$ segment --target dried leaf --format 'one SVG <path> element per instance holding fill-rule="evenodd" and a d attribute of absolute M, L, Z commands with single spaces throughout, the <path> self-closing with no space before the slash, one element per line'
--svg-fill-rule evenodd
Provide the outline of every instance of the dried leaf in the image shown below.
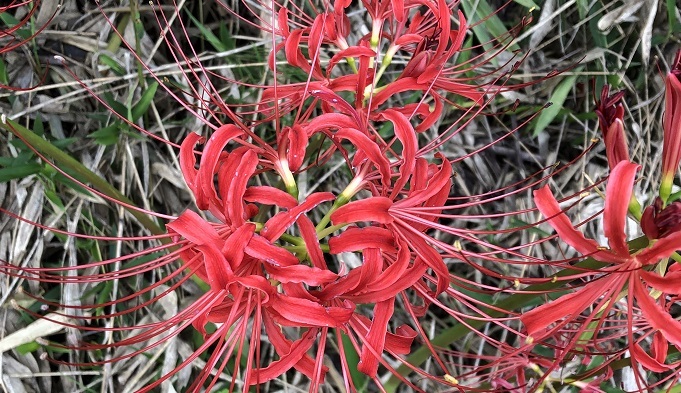
<path fill-rule="evenodd" d="M 547 34 L 553 30 L 553 24 L 549 21 L 559 15 L 552 15 L 554 11 L 555 7 L 555 0 L 546 0 L 543 5 L 542 9 L 537 26 L 536 30 L 532 33 L 530 40 L 530 48 L 537 48 L 539 44 L 543 41 Z"/>
<path fill-rule="evenodd" d="M 634 15 L 643 5 L 645 0 L 629 0 L 623 5 L 605 14 L 598 22 L 598 28 L 603 31 L 608 30 L 614 26 L 623 22 L 629 22 L 637 19 Z"/>
<path fill-rule="evenodd" d="M 15 348 L 20 345 L 32 342 L 37 339 L 59 332 L 64 328 L 63 323 L 74 323 L 68 317 L 53 313 L 45 316 L 45 318 L 39 319 L 24 328 L 6 336 L 0 340 L 0 353 L 2 353 Z"/>
<path fill-rule="evenodd" d="M 657 12 L 659 0 L 645 0 L 642 13 L 648 17 L 641 18 L 641 34 L 640 38 L 641 42 L 641 52 L 643 63 L 646 66 L 649 62 L 652 42 L 652 35 L 653 25 Z"/>

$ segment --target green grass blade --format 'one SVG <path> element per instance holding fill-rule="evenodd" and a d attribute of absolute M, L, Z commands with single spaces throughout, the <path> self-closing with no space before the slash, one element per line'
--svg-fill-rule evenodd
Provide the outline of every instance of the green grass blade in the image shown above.
<path fill-rule="evenodd" d="M 573 87 L 578 76 L 579 71 L 581 71 L 582 67 L 580 67 L 574 70 L 574 74 L 566 77 L 556 87 L 551 96 L 550 101 L 553 105 L 542 110 L 535 122 L 533 136 L 535 137 L 545 129 L 558 115 L 561 110 L 569 93 Z"/>

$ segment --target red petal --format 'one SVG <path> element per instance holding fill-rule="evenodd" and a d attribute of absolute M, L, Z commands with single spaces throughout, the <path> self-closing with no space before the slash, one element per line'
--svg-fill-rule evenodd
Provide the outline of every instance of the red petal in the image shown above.
<path fill-rule="evenodd" d="M 280 358 L 291 352 L 293 342 L 287 339 L 282 332 L 282 329 L 276 325 L 266 312 L 263 316 L 263 320 L 269 341 L 274 347 Z M 309 355 L 305 354 L 293 367 L 309 378 L 313 378 L 315 367 L 315 362 Z M 323 365 L 319 376 L 322 381 L 329 368 Z"/>
<path fill-rule="evenodd" d="M 430 179 L 424 189 L 412 193 L 406 198 L 395 203 L 395 207 L 397 208 L 418 206 L 425 202 L 432 197 L 440 193 L 445 189 L 448 191 L 451 183 L 450 181 L 451 169 L 449 162 L 442 156 L 438 154 L 438 155 L 443 161 L 438 172 Z"/>
<path fill-rule="evenodd" d="M 334 225 L 341 223 L 363 222 L 370 221 L 382 224 L 388 224 L 394 221 L 393 217 L 389 213 L 389 209 L 393 203 L 389 198 L 379 196 L 351 202 L 337 209 L 331 216 L 331 220 Z"/>
<path fill-rule="evenodd" d="M 256 225 L 251 223 L 247 223 L 236 229 L 226 240 L 225 240 L 221 250 L 222 254 L 225 255 L 230 264 L 231 269 L 235 272 L 240 265 L 243 259 L 245 247 L 250 241 L 255 232 Z"/>
<path fill-rule="evenodd" d="M 266 266 L 266 269 L 270 277 L 282 283 L 304 283 L 311 286 L 321 286 L 329 283 L 339 278 L 336 274 L 329 270 L 324 270 L 314 267 L 299 264 L 299 265 L 284 266 L 280 267 L 273 265 Z"/>
<path fill-rule="evenodd" d="M 277 206 L 290 209 L 298 205 L 298 201 L 288 193 L 282 190 L 269 186 L 252 186 L 247 188 L 244 194 L 243 199 L 250 202 L 256 202 L 261 204 Z"/>
<path fill-rule="evenodd" d="M 306 131 L 299 125 L 294 125 L 289 131 L 287 135 L 288 141 L 288 145 L 287 158 L 289 169 L 293 172 L 297 171 L 304 161 L 306 148 L 308 143 L 308 139 Z"/>
<path fill-rule="evenodd" d="M 338 327 L 348 322 L 354 311 L 354 305 L 346 301 L 346 307 L 325 307 L 315 302 L 309 300 L 284 296 L 279 294 L 272 301 L 272 308 L 278 315 L 273 314 L 273 318 L 279 323 L 285 326 L 306 327 Z"/>
<path fill-rule="evenodd" d="M 648 285 L 667 294 L 681 294 L 681 271 L 669 272 L 663 277 L 654 272 L 648 272 L 640 269 L 639 274 Z"/>
<path fill-rule="evenodd" d="M 536 340 L 542 340 L 549 326 L 553 324 L 567 319 L 564 323 L 578 315 L 588 307 L 592 305 L 601 296 L 612 289 L 613 281 L 616 281 L 617 276 L 610 276 L 602 280 L 592 282 L 572 293 L 562 296 L 558 299 L 542 305 L 522 314 L 519 318 L 526 328 L 528 336 L 532 337 Z"/>
<path fill-rule="evenodd" d="M 642 349 L 638 343 L 634 343 L 628 347 L 630 349 L 632 361 L 634 361 L 640 365 L 645 369 L 654 372 L 662 373 L 671 369 L 672 367 L 658 361 L 650 356 Z"/>
<path fill-rule="evenodd" d="M 199 215 L 192 211 L 185 211 L 180 217 L 171 223 L 167 224 L 167 227 L 181 235 L 191 242 L 195 244 L 200 251 L 204 259 L 204 265 L 208 283 L 212 290 L 225 289 L 233 275 L 232 271 L 229 264 L 220 250 L 223 242 L 210 224 L 203 220 Z"/>
<path fill-rule="evenodd" d="M 409 250 L 405 248 L 401 248 L 396 262 L 392 264 L 386 269 L 368 285 L 364 288 L 356 295 L 353 295 L 347 298 L 356 303 L 370 303 L 382 301 L 395 296 L 400 292 L 412 286 L 423 277 L 428 266 L 418 257 L 409 268 Z"/>
<path fill-rule="evenodd" d="M 246 254 L 266 262 L 271 265 L 276 266 L 286 266 L 297 265 L 299 262 L 295 256 L 286 249 L 274 245 L 261 236 L 254 235 L 246 247 Z"/>
<path fill-rule="evenodd" d="M 405 21 L 405 13 L 404 0 L 391 0 L 392 9 L 394 13 L 395 18 L 397 22 L 401 23 Z"/>
<path fill-rule="evenodd" d="M 635 178 L 639 165 L 625 161 L 621 161 L 612 171 L 606 188 L 606 192 L 604 216 L 604 234 L 608 238 L 610 246 L 616 254 L 623 257 L 630 256 L 626 239 L 625 228 L 629 203 L 630 202 Z"/>
<path fill-rule="evenodd" d="M 251 177 L 255 172 L 258 162 L 257 155 L 254 151 L 244 147 L 236 150 L 229 155 L 219 173 L 219 180 L 220 189 L 224 202 L 224 209 L 223 213 L 228 223 L 235 227 L 241 226 L 245 221 L 243 196 L 246 191 L 247 184 Z"/>
<path fill-rule="evenodd" d="M 441 117 L 444 108 L 442 96 L 434 92 L 430 93 L 433 98 L 434 108 L 431 109 L 430 106 L 424 104 L 420 104 L 425 110 L 425 115 L 421 121 L 416 127 L 415 130 L 417 133 L 421 133 L 425 131 L 435 124 Z"/>
<path fill-rule="evenodd" d="M 390 196 L 393 199 L 399 191 L 400 192 L 412 174 L 416 164 L 415 158 L 418 145 L 415 131 L 409 122 L 406 116 L 396 110 L 388 109 L 381 113 L 381 117 L 387 119 L 393 123 L 395 136 L 399 139 L 402 144 L 403 148 L 400 156 L 402 160 L 400 167 L 400 176 L 396 182 Z"/>
<path fill-rule="evenodd" d="M 359 124 L 348 115 L 337 113 L 326 113 L 316 117 L 304 126 L 304 128 L 307 134 L 308 138 L 320 131 L 333 129 L 352 128 L 359 127 Z"/>
<path fill-rule="evenodd" d="M 362 121 L 355 108 L 346 101 L 340 96 L 330 89 L 318 83 L 314 84 L 310 84 L 309 93 L 313 96 L 321 100 L 335 109 L 342 113 L 350 115 L 355 120 L 356 124 L 362 124 Z"/>
<path fill-rule="evenodd" d="M 232 124 L 226 124 L 217 129 L 206 143 L 204 150 L 202 154 L 197 177 L 197 186 L 201 188 L 204 197 L 208 198 L 212 201 L 217 201 L 217 193 L 215 189 L 214 179 L 218 162 L 225 147 L 231 140 L 243 134 L 243 130 Z"/>
<path fill-rule="evenodd" d="M 630 285 L 634 285 L 634 294 L 645 319 L 648 324 L 655 329 L 661 331 L 666 339 L 677 347 L 681 347 L 681 323 L 676 320 L 653 299 L 637 277 Z"/>
<path fill-rule="evenodd" d="M 197 183 L 198 172 L 195 168 L 196 164 L 196 158 L 193 150 L 196 145 L 203 138 L 197 134 L 192 132 L 186 136 L 181 145 L 180 152 L 180 167 L 185 181 L 197 200 L 197 205 L 199 209 L 204 210 L 208 208 L 208 202 L 201 197 Z"/>
<path fill-rule="evenodd" d="M 599 245 L 594 240 L 586 239 L 583 234 L 573 227 L 569 219 L 560 208 L 548 185 L 538 190 L 534 191 L 534 200 L 540 212 L 546 217 L 548 222 L 556 231 L 560 239 L 562 240 L 582 254 L 591 256 L 595 259 L 604 262 L 625 262 L 626 259 L 618 256 L 611 252 L 599 250 Z"/>
<path fill-rule="evenodd" d="M 432 269 L 437 279 L 437 284 L 436 295 L 442 293 L 448 288 L 450 280 L 448 268 L 444 262 L 441 255 L 422 238 L 423 234 L 415 234 L 410 230 L 406 228 L 400 231 L 400 233 L 406 242 L 416 253 L 419 258 L 428 266 Z"/>
<path fill-rule="evenodd" d="M 276 378 L 283 374 L 303 359 L 316 340 L 316 337 L 318 333 L 317 329 L 310 329 L 298 340 L 293 343 L 289 348 L 289 352 L 283 355 L 280 354 L 280 359 L 270 363 L 267 367 L 252 370 L 249 376 L 248 385 L 261 384 Z"/>
<path fill-rule="evenodd" d="M 467 22 L 465 16 L 461 10 L 458 10 L 459 28 L 456 32 L 456 38 L 452 39 L 451 48 L 452 51 L 459 51 L 461 48 L 465 39 L 467 31 Z"/>
<path fill-rule="evenodd" d="M 407 325 L 401 325 L 396 330 L 396 334 L 386 332 L 385 349 L 391 353 L 396 354 L 408 354 L 412 352 L 411 347 L 415 338 L 418 334 L 414 329 Z M 365 327 L 370 325 L 371 321 L 367 318 L 361 315 L 356 315 L 355 318 L 360 323 L 353 323 L 352 327 L 358 335 L 366 336 L 368 329 Z"/>
<path fill-rule="evenodd" d="M 383 257 L 379 249 L 369 249 L 371 248 L 362 250 L 363 262 L 362 266 L 356 269 L 360 269 L 360 276 L 355 287 L 351 290 L 356 290 L 363 291 L 367 284 L 379 278 L 383 269 L 384 261 Z"/>
<path fill-rule="evenodd" d="M 379 363 L 379 357 L 383 352 L 385 344 L 387 325 L 393 314 L 394 308 L 394 297 L 385 301 L 377 303 L 374 308 L 374 318 L 371 324 L 366 340 L 363 344 L 360 356 L 360 361 L 357 367 L 358 370 L 373 378 L 376 377 Z"/>
<path fill-rule="evenodd" d="M 190 210 L 186 210 L 175 220 L 165 226 L 196 245 L 213 244 L 218 247 L 222 245 L 222 240 L 212 226 L 195 212 Z"/>
<path fill-rule="evenodd" d="M 661 260 L 668 257 L 681 248 L 681 232 L 677 232 L 655 241 L 652 247 L 645 249 L 636 255 L 636 259 L 645 265 L 655 264 Z"/>
<path fill-rule="evenodd" d="M 314 225 L 308 217 L 302 214 L 297 221 L 301 236 L 305 244 L 308 256 L 313 266 L 324 270 L 328 269 L 326 262 L 325 262 L 323 253 L 321 249 Z"/>
<path fill-rule="evenodd" d="M 262 236 L 271 241 L 278 239 L 298 218 L 301 215 L 318 206 L 320 204 L 335 199 L 335 197 L 332 193 L 326 192 L 320 192 L 318 193 L 314 193 L 308 196 L 305 201 L 298 206 L 286 211 L 281 212 L 272 217 L 265 223 L 261 232 Z"/>
<path fill-rule="evenodd" d="M 334 135 L 335 137 L 349 140 L 357 150 L 359 150 L 366 154 L 367 158 L 373 162 L 381 175 L 383 184 L 386 186 L 390 186 L 390 164 L 378 145 L 364 134 L 358 130 L 353 128 L 344 128 L 337 131 Z"/>
<path fill-rule="evenodd" d="M 377 248 L 390 253 L 395 252 L 395 243 L 392 233 L 387 229 L 376 227 L 370 227 L 362 228 L 352 227 L 337 236 L 333 237 L 329 240 L 330 253 L 335 254 L 346 252 L 362 250 L 368 248 Z"/>
<path fill-rule="evenodd" d="M 327 73 L 339 62 L 349 57 L 362 57 L 375 58 L 376 52 L 368 47 L 360 46 L 352 46 L 340 51 L 335 54 L 330 60 L 327 67 Z M 338 90 L 331 88 L 335 91 L 339 91 Z"/>

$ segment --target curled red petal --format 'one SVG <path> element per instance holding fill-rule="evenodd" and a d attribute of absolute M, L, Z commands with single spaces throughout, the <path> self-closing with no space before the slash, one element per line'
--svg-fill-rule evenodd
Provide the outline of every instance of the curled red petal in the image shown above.
<path fill-rule="evenodd" d="M 573 226 L 568 218 L 560 208 L 548 185 L 538 190 L 534 191 L 534 200 L 540 212 L 546 217 L 548 222 L 556 231 L 560 239 L 568 244 L 584 255 L 589 255 L 598 260 L 604 262 L 624 262 L 627 260 L 608 251 L 601 250 L 598 244 L 593 239 L 588 239 L 579 231 Z"/>
<path fill-rule="evenodd" d="M 344 128 L 337 131 L 334 135 L 334 137 L 350 140 L 349 141 L 353 144 L 354 148 L 363 152 L 369 160 L 373 162 L 381 175 L 382 181 L 385 186 L 390 186 L 390 164 L 388 160 L 382 152 L 379 146 L 362 132 L 353 128 Z"/>
<path fill-rule="evenodd" d="M 393 123 L 395 135 L 401 142 L 403 147 L 400 155 L 402 162 L 399 169 L 400 175 L 394 186 L 393 190 L 390 198 L 394 198 L 397 193 L 401 191 L 404 186 L 413 172 L 416 164 L 415 160 L 418 143 L 415 131 L 406 116 L 399 112 L 393 109 L 387 109 L 381 113 L 381 117 L 385 118 Z"/>
<path fill-rule="evenodd" d="M 645 249 L 636 255 L 636 259 L 644 265 L 648 265 L 658 263 L 662 258 L 666 258 L 668 257 L 681 248 L 681 232 L 676 232 L 654 242 L 653 246 Z"/>
<path fill-rule="evenodd" d="M 223 242 L 212 226 L 204 220 L 196 213 L 192 211 L 185 211 L 179 218 L 166 225 L 169 229 L 179 234 L 191 242 L 195 244 L 200 251 L 204 259 L 204 266 L 208 283 L 213 290 L 226 288 L 233 274 L 228 262 L 220 250 Z"/>
<path fill-rule="evenodd" d="M 216 173 L 216 169 L 224 148 L 231 140 L 243 134 L 242 130 L 233 124 L 226 124 L 216 130 L 206 143 L 201 158 L 197 176 L 197 186 L 201 188 L 203 197 L 208 198 L 209 202 L 217 200 L 217 193 L 215 189 L 214 177 Z M 206 208 L 198 207 L 204 210 Z"/>
<path fill-rule="evenodd" d="M 298 265 L 282 266 L 270 265 L 266 267 L 266 269 L 270 277 L 282 283 L 304 283 L 311 286 L 321 286 L 329 283 L 337 279 L 338 277 L 335 273 L 329 270 L 325 270 L 300 264 Z"/>
<path fill-rule="evenodd" d="M 328 269 L 327 265 L 324 259 L 324 257 L 314 225 L 310 219 L 306 215 L 301 215 L 297 221 L 301 236 L 304 240 L 308 256 L 313 266 L 324 270 Z"/>
<path fill-rule="evenodd" d="M 661 276 L 655 272 L 649 272 L 642 269 L 639 273 L 642 279 L 650 286 L 666 294 L 681 294 L 681 271 L 669 272 L 664 276 Z"/>
<path fill-rule="evenodd" d="M 243 198 L 248 182 L 255 172 L 258 163 L 257 154 L 251 149 L 244 147 L 237 150 L 230 154 L 224 164 L 220 171 L 219 176 L 220 191 L 223 196 L 224 207 L 223 214 L 230 225 L 237 227 L 241 225 L 245 222 L 245 214 Z"/>
<path fill-rule="evenodd" d="M 329 242 L 330 253 L 335 254 L 372 248 L 380 249 L 385 252 L 395 252 L 395 243 L 392 233 L 387 229 L 376 227 L 371 227 L 361 228 L 353 227 L 348 229 L 339 235 L 331 238 Z"/>
<path fill-rule="evenodd" d="M 320 192 L 309 195 L 303 203 L 287 211 L 280 212 L 268 220 L 264 225 L 261 234 L 263 237 L 271 241 L 278 239 L 298 218 L 302 214 L 306 213 L 319 205 L 319 204 L 333 200 L 335 197 L 332 193 L 326 192 Z"/>
<path fill-rule="evenodd" d="M 198 142 L 202 140 L 202 137 L 196 133 L 192 132 L 186 136 L 181 145 L 180 150 L 180 155 L 179 159 L 180 163 L 180 168 L 186 183 L 196 198 L 199 209 L 205 210 L 208 206 L 207 202 L 201 197 L 200 188 L 197 184 L 198 171 L 196 168 L 196 158 L 193 149 Z"/>
<path fill-rule="evenodd" d="M 562 296 L 558 299 L 542 305 L 524 313 L 520 317 L 521 322 L 525 325 L 528 335 L 536 340 L 543 339 L 548 328 L 553 324 L 565 319 L 573 318 L 578 315 L 588 307 L 594 304 L 596 300 L 609 290 L 613 282 L 604 282 L 600 281 L 592 282 L 572 293 Z M 604 279 L 607 281 L 613 280 Z"/>
<path fill-rule="evenodd" d="M 272 301 L 273 318 L 280 324 L 285 326 L 306 327 L 338 327 L 348 322 L 354 312 L 354 305 L 345 301 L 345 307 L 330 306 L 328 307 L 323 306 L 318 303 L 305 299 L 291 297 L 278 294 Z M 273 312 L 276 311 L 276 316 Z"/>
<path fill-rule="evenodd" d="M 331 216 L 331 220 L 334 225 L 341 223 L 363 222 L 370 221 L 382 224 L 388 224 L 394 221 L 393 217 L 389 213 L 389 209 L 393 203 L 389 198 L 379 196 L 351 202 L 337 209 Z"/>
<path fill-rule="evenodd" d="M 375 58 L 376 52 L 368 47 L 362 46 L 352 46 L 347 48 L 336 53 L 329 61 L 327 68 L 327 73 L 329 73 L 337 63 L 349 57 L 362 57 Z"/>
<path fill-rule="evenodd" d="M 280 359 L 270 363 L 267 367 L 255 369 L 249 374 L 248 385 L 261 384 L 274 379 L 280 376 L 300 362 L 314 343 L 318 333 L 317 329 L 310 329 L 302 335 L 302 337 L 290 345 L 288 353 L 280 354 Z"/>
<path fill-rule="evenodd" d="M 630 201 L 635 178 L 639 165 L 631 163 L 627 161 L 622 161 L 612 170 L 606 189 L 606 194 L 604 216 L 604 234 L 608 238 L 610 246 L 617 255 L 624 257 L 629 256 L 629 251 L 626 238 L 625 230 L 628 208 Z"/>
<path fill-rule="evenodd" d="M 634 294 L 646 322 L 655 329 L 660 331 L 668 341 L 678 347 L 681 347 L 681 323 L 675 319 L 658 304 L 650 295 L 639 279 L 635 279 L 630 285 L 633 285 Z"/>
<path fill-rule="evenodd" d="M 244 256 L 245 247 L 250 241 L 255 232 L 255 224 L 250 223 L 246 223 L 234 231 L 224 242 L 221 251 L 228 261 L 232 270 L 235 271 L 240 266 Z"/>
<path fill-rule="evenodd" d="M 436 295 L 442 293 L 448 288 L 450 281 L 449 271 L 440 254 L 423 239 L 422 235 L 418 234 L 415 234 L 407 228 L 402 228 L 399 232 L 411 249 L 415 251 L 419 259 L 421 259 L 426 265 L 432 269 L 437 279 Z"/>
<path fill-rule="evenodd" d="M 316 117 L 306 124 L 303 127 L 307 134 L 308 138 L 320 131 L 334 129 L 351 128 L 358 127 L 359 125 L 356 120 L 347 115 L 339 113 L 325 113 Z"/>
<path fill-rule="evenodd" d="M 263 261 L 273 266 L 288 266 L 295 265 L 299 263 L 298 259 L 286 249 L 276 246 L 261 236 L 257 235 L 252 237 L 245 250 L 246 254 Z"/>
<path fill-rule="evenodd" d="M 243 196 L 243 199 L 250 202 L 256 202 L 261 204 L 277 206 L 290 209 L 298 205 L 298 201 L 288 193 L 282 190 L 269 186 L 252 186 L 247 188 Z"/>
<path fill-rule="evenodd" d="M 433 177 L 429 179 L 427 184 L 423 189 L 410 193 L 408 197 L 399 201 L 394 204 L 395 208 L 411 207 L 420 205 L 441 192 L 445 189 L 448 191 L 451 184 L 450 180 L 451 172 L 451 166 L 444 156 L 438 155 L 443 161 L 438 172 Z"/>
<path fill-rule="evenodd" d="M 263 316 L 263 320 L 269 341 L 274 347 L 278 355 L 282 357 L 290 353 L 294 343 L 285 337 L 280 327 L 275 324 L 269 314 L 265 313 Z M 309 378 L 312 379 L 315 374 L 315 362 L 306 352 L 302 357 L 293 367 Z M 329 368 L 323 365 L 319 377 L 320 381 L 323 381 L 325 375 Z"/>
<path fill-rule="evenodd" d="M 288 163 L 289 169 L 294 172 L 300 169 L 305 157 L 305 153 L 308 142 L 308 137 L 306 131 L 299 125 L 295 125 L 289 129 L 287 134 L 288 142 L 288 149 L 286 155 Z"/>
<path fill-rule="evenodd" d="M 371 377 L 376 377 L 379 363 L 379 356 L 383 353 L 387 331 L 387 325 L 393 314 L 394 310 L 394 297 L 377 303 L 374 308 L 374 317 L 362 348 L 360 356 L 360 361 L 357 367 L 358 370 Z"/>
<path fill-rule="evenodd" d="M 642 349 L 638 343 L 634 343 L 628 347 L 630 349 L 632 361 L 634 361 L 640 365 L 645 369 L 650 371 L 659 373 L 667 371 L 673 367 L 667 365 L 652 357 Z"/>

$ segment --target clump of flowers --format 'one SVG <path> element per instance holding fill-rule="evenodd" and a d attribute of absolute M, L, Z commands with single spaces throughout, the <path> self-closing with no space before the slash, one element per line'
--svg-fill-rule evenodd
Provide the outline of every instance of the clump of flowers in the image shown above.
<path fill-rule="evenodd" d="M 41 311 L 15 302 L 16 308 L 83 333 L 74 340 L 45 342 L 50 348 L 69 351 L 69 360 L 52 359 L 63 365 L 106 368 L 130 358 L 158 356 L 180 336 L 193 336 L 196 346 L 180 359 L 167 358 L 162 371 L 148 376 L 135 387 L 141 393 L 166 388 L 194 365 L 186 392 L 266 390 L 292 377 L 305 379 L 305 389 L 317 393 L 333 378 L 344 391 L 382 390 L 428 391 L 434 387 L 462 391 L 526 391 L 537 388 L 575 354 L 607 357 L 602 368 L 628 354 L 631 364 L 663 376 L 652 384 L 639 374 L 640 389 L 677 377 L 679 362 L 669 361 L 670 346 L 681 345 L 681 325 L 669 310 L 677 298 L 678 264 L 671 262 L 681 241 L 678 195 L 671 192 L 679 162 L 681 54 L 667 78 L 664 158 L 659 197 L 642 212 L 634 192 L 638 166 L 630 161 L 625 131 L 623 94 L 604 89 L 597 110 L 610 170 L 603 214 L 608 248 L 586 237 L 574 226 L 547 185 L 533 192 L 537 209 L 562 240 L 588 259 L 572 266 L 571 261 L 549 261 L 528 257 L 526 250 L 547 239 L 519 243 L 500 243 L 494 238 L 534 228 L 534 223 L 506 229 L 498 222 L 528 211 L 489 212 L 488 204 L 530 190 L 552 175 L 551 167 L 482 195 L 455 196 L 453 165 L 472 156 L 514 133 L 516 128 L 476 150 L 453 156 L 440 149 L 455 138 L 501 94 L 528 85 L 511 81 L 518 64 L 498 56 L 508 48 L 516 31 L 495 39 L 489 50 L 459 62 L 471 27 L 456 3 L 444 0 L 335 2 L 319 9 L 311 4 L 242 2 L 249 16 L 226 6 L 223 11 L 269 37 L 268 72 L 273 76 L 255 85 L 217 74 L 202 64 L 186 27 L 162 3 L 152 4 L 169 54 L 175 59 L 183 83 L 173 83 L 153 72 L 152 66 L 137 56 L 140 69 L 204 130 L 186 134 L 178 144 L 159 137 L 96 94 L 61 55 L 53 59 L 126 126 L 178 149 L 179 169 L 196 205 L 175 216 L 142 209 L 22 126 L 3 117 L 2 124 L 59 174 L 86 192 L 119 205 L 154 234 L 109 237 L 53 228 L 4 210 L 7 216 L 72 240 L 136 243 L 135 252 L 58 265 L 33 266 L 6 260 L 0 264 L 2 274 L 30 282 L 23 296 L 41 305 Z M 547 263 L 569 268 L 561 278 L 520 277 L 507 271 L 512 265 Z M 534 299 L 559 280 L 570 292 L 521 314 L 527 298 L 521 285 L 538 285 Z M 61 302 L 39 292 L 36 284 L 86 287 L 83 297 Z M 257 94 L 236 103 L 226 100 L 212 82 L 219 78 Z M 638 219 L 647 238 L 632 243 L 624 235 L 628 214 Z M 184 291 L 193 292 L 182 308 L 168 314 L 154 311 Z M 110 299 L 94 293 L 142 277 L 150 285 L 126 287 Z M 308 187 L 306 178 L 332 175 L 334 165 L 348 175 L 335 177 L 332 185 Z M 493 287 L 454 273 L 458 264 L 499 283 Z M 579 382 L 587 392 L 611 375 L 606 371 Z M 484 351 L 453 343 L 465 331 Z M 489 230 L 469 229 L 467 219 L 491 222 Z M 607 340 L 624 339 L 628 347 L 611 352 Z M 430 314 L 444 315 L 449 326 L 437 326 Z M 354 34 L 355 24 L 366 22 L 367 35 Z M 515 347 L 506 336 L 525 339 Z M 112 20 L 111 31 L 125 37 Z M 140 310 L 151 311 L 139 321 Z"/>
<path fill-rule="evenodd" d="M 111 239 L 157 244 L 129 255 L 61 267 L 32 267 L 3 262 L 2 273 L 41 283 L 98 285 L 166 270 L 165 274 L 150 285 L 109 301 L 66 303 L 49 301 L 27 291 L 26 295 L 54 310 L 47 318 L 83 332 L 104 332 L 109 338 L 103 342 L 51 343 L 52 347 L 110 354 L 105 358 L 65 362 L 72 365 L 106 365 L 158 349 L 192 328 L 202 336 L 198 349 L 140 387 L 139 392 L 152 391 L 200 359 L 205 363 L 185 391 L 209 391 L 217 386 L 244 390 L 270 382 L 294 370 L 308 378 L 310 391 L 318 391 L 328 378 L 328 357 L 339 366 L 345 391 L 359 391 L 357 372 L 382 387 L 386 372 L 411 389 L 422 391 L 423 381 L 465 389 L 443 357 L 445 350 L 432 344 L 426 316 L 432 304 L 459 321 L 486 311 L 486 303 L 459 291 L 448 266 L 454 261 L 467 263 L 478 254 L 440 240 L 434 233 L 460 236 L 468 242 L 506 253 L 504 248 L 493 246 L 464 229 L 441 222 L 453 220 L 444 210 L 480 205 L 509 193 L 452 202 L 452 162 L 466 157 L 447 157 L 437 149 L 455 135 L 499 93 L 523 86 L 508 84 L 512 68 L 471 78 L 474 68 L 488 65 L 513 37 L 500 37 L 495 51 L 473 63 L 455 64 L 470 28 L 462 12 L 443 0 L 405 3 L 380 1 L 362 3 L 370 21 L 370 34 L 358 38 L 350 33 L 347 2 L 336 1 L 331 8 L 310 14 L 295 6 L 273 3 L 253 21 L 243 20 L 272 35 L 273 45 L 269 58 L 273 84 L 250 87 L 261 91 L 255 104 L 226 105 L 209 81 L 216 76 L 200 64 L 186 71 L 182 63 L 193 65 L 198 54 L 180 50 L 182 37 L 169 28 L 165 40 L 188 80 L 197 79 L 198 84 L 182 91 L 151 73 L 172 98 L 213 131 L 206 137 L 190 132 L 179 145 L 179 166 L 199 212 L 190 209 L 177 216 L 158 215 L 118 201 L 136 214 L 151 214 L 167 220 L 164 234 Z M 203 293 L 176 314 L 137 322 L 130 320 L 140 309 L 152 308 L 186 285 L 197 285 Z M 345 164 L 351 180 L 337 186 L 339 192 L 301 190 L 297 179 L 339 161 Z M 458 120 L 431 139 L 423 136 L 434 128 L 455 98 L 471 101 Z M 421 346 L 428 350 L 432 364 L 427 371 L 405 357 Z M 279 82 L 283 70 L 297 69 L 308 76 L 305 82 Z M 97 195 L 117 200 L 53 165 L 57 172 Z M 5 126 L 22 139 L 28 134 L 17 123 L 6 122 Z M 53 229 L 58 233 L 95 240 L 106 238 Z M 123 116 L 120 120 L 150 136 L 149 132 Z M 460 299 L 461 305 L 454 310 L 441 299 Z M 160 7 L 156 16 L 161 24 L 169 20 Z M 409 97 L 410 103 L 396 105 L 395 97 Z M 65 59 L 59 58 L 62 67 L 76 78 Z M 30 139 L 23 139 L 37 153 L 48 161 Z M 354 352 L 358 363 L 348 361 Z"/>
<path fill-rule="evenodd" d="M 678 170 L 679 158 L 677 119 L 681 110 L 679 75 L 681 68 L 681 51 L 673 62 L 673 68 L 666 78 L 662 172 L 659 194 L 643 212 L 634 193 L 639 165 L 630 161 L 623 120 L 622 91 L 611 95 L 605 86 L 597 111 L 604 138 L 608 163 L 611 169 L 605 191 L 605 206 L 602 217 L 607 247 L 587 238 L 573 225 L 547 185 L 534 192 L 534 199 L 538 209 L 556 232 L 558 238 L 579 252 L 587 260 L 575 266 L 573 274 L 560 278 L 571 283 L 571 292 L 522 314 L 520 318 L 525 328 L 527 347 L 542 345 L 554 350 L 553 370 L 576 355 L 588 361 L 589 357 L 606 356 L 606 361 L 599 367 L 604 368 L 617 359 L 628 359 L 634 372 L 637 386 L 643 391 L 677 380 L 680 363 L 669 356 L 681 346 L 681 326 L 672 309 L 679 296 L 679 269 L 677 252 L 681 247 L 678 194 L 671 194 L 673 180 Z M 631 240 L 627 238 L 625 228 L 630 217 L 639 221 L 644 237 Z M 622 348 L 613 346 L 614 340 L 623 340 L 628 344 Z"/>

